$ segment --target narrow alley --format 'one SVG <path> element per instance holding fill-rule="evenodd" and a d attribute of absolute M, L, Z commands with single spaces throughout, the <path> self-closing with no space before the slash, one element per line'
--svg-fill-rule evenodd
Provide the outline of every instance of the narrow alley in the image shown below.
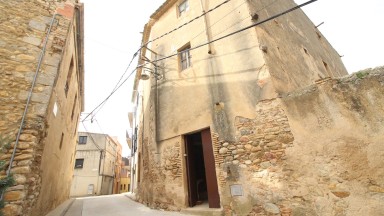
<path fill-rule="evenodd" d="M 0 216 L 188 216 L 290 216 L 307 215 L 384 216 L 384 65 L 383 61 L 384 15 L 384 0 L 351 1 L 289 0 L 144 0 L 138 1 L 116 0 L 0 0 Z"/>
<path fill-rule="evenodd" d="M 169 212 L 158 210 L 154 210 L 147 207 L 130 199 L 126 194 L 116 194 L 114 195 L 99 196 L 76 198 L 74 201 L 66 211 L 59 213 L 59 215 L 70 216 L 134 216 L 144 216 L 148 215 L 155 216 L 170 216 L 185 215 L 178 212 Z"/>

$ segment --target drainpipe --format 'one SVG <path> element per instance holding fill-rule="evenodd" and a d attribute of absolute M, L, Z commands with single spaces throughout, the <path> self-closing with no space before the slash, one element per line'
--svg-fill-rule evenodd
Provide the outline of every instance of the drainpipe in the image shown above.
<path fill-rule="evenodd" d="M 133 136 L 134 134 L 135 139 L 133 140 L 132 147 L 132 151 L 131 155 L 132 159 L 132 163 L 130 164 L 131 170 L 131 177 L 130 175 L 131 183 L 131 190 L 132 194 L 135 186 L 135 184 L 136 172 L 135 174 L 136 167 L 135 169 L 136 163 L 136 156 L 137 142 L 138 137 L 137 136 L 137 132 L 136 128 L 137 122 L 137 115 L 138 103 L 140 95 L 140 92 L 137 90 L 132 90 L 137 92 L 136 95 L 136 104 L 134 112 L 134 116 L 133 120 L 134 120 L 132 131 Z"/>
<path fill-rule="evenodd" d="M 158 77 L 157 65 L 154 65 L 155 69 L 154 68 L 155 74 L 156 90 L 155 105 L 155 133 L 156 149 L 157 151 L 155 152 L 160 153 L 158 152 L 157 143 L 159 139 L 158 132 L 159 125 L 158 127 L 159 117 L 159 95 L 158 84 L 158 80 L 157 75 Z M 157 60 L 157 53 L 155 53 L 155 60 Z"/>
<path fill-rule="evenodd" d="M 101 173 L 101 163 L 103 151 L 104 150 L 100 150 L 99 166 L 98 173 L 97 182 L 96 193 L 96 195 L 98 191 L 99 181 Z M 99 193 L 101 193 L 101 186 L 100 189 Z"/>
<path fill-rule="evenodd" d="M 144 137 L 144 132 L 145 128 L 144 121 L 145 118 L 144 117 L 145 115 L 144 110 L 145 112 L 144 107 L 144 99 L 143 94 L 141 98 L 142 100 L 142 138 L 141 142 L 142 140 L 141 151 L 143 154 Z"/>
<path fill-rule="evenodd" d="M 207 14 L 206 14 L 204 9 L 203 0 L 200 0 L 201 9 L 203 14 L 204 14 L 204 19 L 205 29 L 207 40 L 207 41 L 211 41 L 211 38 L 208 31 L 208 27 Z M 211 43 L 209 44 L 208 45 L 208 54 L 212 54 L 212 47 Z"/>
<path fill-rule="evenodd" d="M 6 173 L 8 178 L 9 177 L 15 155 L 17 146 L 19 142 L 20 136 L 24 126 L 25 120 L 26 114 L 27 116 L 28 109 L 32 95 L 36 82 L 39 71 L 41 67 L 42 61 L 45 54 L 47 44 L 55 18 L 57 14 L 55 13 L 53 16 L 46 35 L 42 51 L 41 50 L 40 54 L 37 67 L 35 73 L 27 99 L 24 112 L 22 118 L 18 132 L 10 161 L 10 162 Z M 0 200 L 3 200 L 3 197 L 4 193 L 1 193 Z"/>
<path fill-rule="evenodd" d="M 159 97 L 158 80 L 162 78 L 162 76 L 159 72 L 158 74 L 158 66 L 154 63 L 152 63 L 149 59 L 144 56 L 144 57 L 148 62 L 152 64 L 154 68 L 154 72 L 151 72 L 155 78 L 155 97 L 154 101 L 155 113 L 154 122 L 155 120 L 155 133 L 156 151 L 157 155 L 159 152 L 157 147 L 157 143 L 159 139 L 158 133 L 159 129 L 158 130 L 159 114 L 160 116 L 159 109 Z M 145 48 L 153 54 L 155 55 L 155 62 L 158 58 L 158 53 L 148 48 Z"/>

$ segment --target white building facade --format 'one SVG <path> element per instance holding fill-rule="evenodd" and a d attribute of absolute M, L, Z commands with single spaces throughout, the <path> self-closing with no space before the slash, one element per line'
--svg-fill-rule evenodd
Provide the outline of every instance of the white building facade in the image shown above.
<path fill-rule="evenodd" d="M 114 177 L 115 175 L 115 165 L 117 161 L 117 148 L 118 144 L 116 139 L 112 139 L 109 135 L 83 132 L 79 132 L 78 142 L 75 159 L 74 172 L 70 194 L 72 197 L 96 195 L 105 195 L 112 194 Z"/>

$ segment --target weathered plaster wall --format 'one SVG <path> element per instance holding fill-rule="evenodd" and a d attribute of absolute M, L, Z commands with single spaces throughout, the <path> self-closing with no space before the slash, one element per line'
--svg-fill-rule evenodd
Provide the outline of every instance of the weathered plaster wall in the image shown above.
<path fill-rule="evenodd" d="M 61 55 L 47 56 L 46 61 L 51 57 L 57 62 L 49 66 L 58 67 L 60 71 L 56 78 L 52 95 L 49 103 L 46 123 L 48 128 L 46 136 L 42 142 L 46 145 L 41 145 L 39 154 L 42 154 L 40 169 L 42 173 L 41 182 L 42 186 L 40 193 L 42 194 L 35 205 L 32 215 L 39 215 L 43 212 L 48 212 L 66 200 L 69 196 L 70 189 L 72 178 L 75 149 L 77 137 L 77 126 L 81 109 L 81 98 L 78 67 L 77 60 L 77 55 L 75 47 L 76 39 L 73 25 L 67 19 L 67 24 L 61 33 L 55 36 L 53 41 L 65 42 L 66 48 Z M 67 80 L 69 80 L 67 94 L 65 91 Z M 54 114 L 54 107 L 56 103 L 57 109 L 57 115 Z"/>
<path fill-rule="evenodd" d="M 317 80 L 327 77 L 338 77 L 348 75 L 339 55 L 305 14 L 302 10 L 297 10 L 255 27 L 260 45 L 266 49 L 264 56 L 268 70 L 271 75 L 275 89 L 279 93 L 288 92 L 298 88 L 305 87 L 312 84 Z M 253 0 L 248 1 L 251 14 L 257 14 L 258 18 L 255 22 L 260 21 L 282 12 L 296 5 L 293 0 L 280 1 L 272 2 L 268 0 Z"/>
<path fill-rule="evenodd" d="M 220 168 L 218 171 L 224 179 L 220 178 L 222 203 L 226 215 L 289 215 L 380 215 L 383 211 L 384 191 L 383 182 L 384 170 L 381 164 L 384 158 L 384 127 L 383 120 L 384 67 L 363 71 L 338 79 L 329 80 L 288 94 L 279 99 L 259 103 L 257 110 L 258 117 L 254 119 L 238 118 L 237 125 L 238 142 L 234 143 L 217 140 L 220 144 L 219 155 Z M 230 187 L 233 183 L 243 186 L 243 196 L 231 197 Z"/>
<path fill-rule="evenodd" d="M 286 161 L 289 172 L 288 181 L 290 187 L 294 188 L 291 198 L 297 207 L 307 211 L 311 209 L 320 215 L 381 215 L 384 211 L 382 203 L 384 202 L 384 169 L 382 165 L 384 157 L 384 103 L 384 67 L 359 72 L 349 76 L 339 79 L 330 80 L 318 85 L 314 85 L 300 91 L 291 93 L 282 99 L 295 139 L 293 147 L 286 151 L 287 157 Z"/>
<path fill-rule="evenodd" d="M 120 143 L 119 143 L 117 139 L 114 139 L 117 145 L 116 156 L 116 160 L 114 172 L 114 177 L 113 190 L 113 194 L 117 194 L 120 193 L 120 187 L 121 181 L 120 183 L 121 169 L 123 164 L 122 163 L 122 147 Z"/>
<path fill-rule="evenodd" d="M 174 57 L 158 63 L 160 67 L 157 72 L 164 77 L 156 82 L 152 75 L 150 81 L 140 81 L 140 86 L 143 91 L 143 107 L 139 106 L 139 111 L 143 111 L 145 117 L 139 116 L 140 125 L 138 137 L 141 146 L 138 151 L 140 155 L 138 165 L 143 164 L 138 170 L 140 181 L 138 191 L 140 201 L 156 207 L 179 209 L 187 206 L 187 196 L 183 152 L 184 154 L 182 135 L 208 127 L 216 128 L 218 133 L 230 140 L 235 140 L 234 125 L 235 116 L 242 114 L 247 117 L 254 115 L 253 108 L 261 98 L 268 98 L 276 96 L 270 88 L 269 75 L 265 70 L 263 57 L 259 48 L 255 32 L 249 31 L 216 43 L 210 47 L 213 54 L 208 54 L 208 47 L 191 51 L 193 66 L 183 71 L 179 71 L 178 58 Z M 193 47 L 208 41 L 204 29 L 204 20 L 200 19 L 166 37 L 150 44 L 150 49 L 157 53 L 157 59 L 175 52 L 187 43 Z M 209 14 L 207 18 L 212 26 L 209 31 L 212 37 L 218 37 L 238 28 L 235 24 L 241 21 L 243 26 L 251 23 L 246 5 L 231 2 L 216 11 Z M 170 8 L 151 28 L 150 39 L 155 38 L 193 18 L 201 13 L 201 7 L 199 1 L 190 1 L 190 10 L 183 16 L 177 17 L 176 5 Z M 211 1 L 205 5 L 206 9 L 216 6 L 221 1 Z M 147 51 L 146 56 L 151 59 L 155 59 L 155 54 Z M 250 106 L 244 106 L 239 100 L 245 100 Z M 232 27 L 228 28 L 226 21 L 232 23 Z M 238 7 L 237 11 L 231 11 L 234 7 Z M 144 133 L 140 130 L 144 124 Z M 160 179 L 166 179 L 166 184 Z"/>
<path fill-rule="evenodd" d="M 384 68 L 379 68 L 372 71 L 364 71 L 339 79 L 330 80 L 284 95 L 282 99 L 261 101 L 255 110 L 255 119 L 236 117 L 236 142 L 227 142 L 214 133 L 212 137 L 216 158 L 220 193 L 225 214 L 249 215 L 269 215 L 273 214 L 290 215 L 380 215 L 383 211 L 381 203 L 383 202 L 383 180 L 384 171 L 381 165 L 383 158 L 383 118 Z M 179 171 L 183 163 L 179 155 L 185 151 L 179 148 L 179 141 L 183 140 L 179 137 L 161 142 L 159 154 L 145 150 L 143 154 L 144 171 L 142 184 L 150 187 L 142 201 L 154 207 L 173 209 L 183 208 L 186 198 L 181 195 L 183 191 L 183 180 Z M 232 198 L 229 189 L 232 184 L 240 184 L 243 188 L 243 196 Z M 157 179 L 166 179 L 167 184 L 162 183 Z"/>
<path fill-rule="evenodd" d="M 241 215 L 250 212 L 254 208 L 261 213 L 281 211 L 289 213 L 290 209 L 280 208 L 275 203 L 288 192 L 279 190 L 285 186 L 281 182 L 285 177 L 283 170 L 286 148 L 292 145 L 293 138 L 286 115 L 276 98 L 282 93 L 309 85 L 322 78 L 344 75 L 346 71 L 337 54 L 324 38 L 318 36 L 312 24 L 301 10 L 257 27 L 240 33 L 206 46 L 190 51 L 192 66 L 180 72 L 177 56 L 155 63 L 160 67 L 155 71 L 151 64 L 146 65 L 162 76 L 157 82 L 152 73 L 150 81 L 135 81 L 143 101 L 143 107 L 139 106 L 139 111 L 144 114 L 136 119 L 140 122 L 138 135 L 139 143 L 138 171 L 140 180 L 138 190 L 139 200 L 151 206 L 172 209 L 187 207 L 187 191 L 185 166 L 184 162 L 183 135 L 209 127 L 211 128 L 220 194 L 223 206 L 227 212 L 236 212 Z M 250 25 L 258 20 L 251 20 L 254 13 L 259 13 L 259 21 L 294 5 L 292 0 L 273 4 L 262 1 L 249 1 L 243 2 L 231 1 L 206 16 L 208 29 L 207 33 L 203 19 L 197 20 L 180 29 L 149 44 L 145 54 L 148 59 L 154 60 L 174 53 L 188 43 L 193 47 Z M 154 20 L 150 20 L 144 31 L 144 39 L 148 33 L 149 41 L 179 26 L 201 14 L 200 1 L 189 1 L 189 10 L 178 18 L 176 3 Z M 229 186 L 234 183 L 243 185 L 245 196 L 230 198 Z M 206 1 L 205 9 L 213 8 L 222 1 Z M 158 179 L 166 179 L 166 185 Z M 237 172 L 237 177 L 230 176 Z M 328 71 L 323 62 L 327 63 Z"/>
<path fill-rule="evenodd" d="M 158 63 L 161 68 L 157 71 L 164 76 L 157 84 L 158 92 L 156 94 L 156 83 L 152 80 L 150 84 L 152 92 L 149 98 L 149 87 L 145 88 L 145 100 L 154 103 L 156 95 L 158 95 L 158 115 L 158 139 L 162 140 L 183 134 L 213 125 L 222 136 L 228 136 L 228 139 L 234 139 L 233 128 L 233 117 L 241 111 L 243 115 L 250 116 L 252 112 L 252 108 L 260 98 L 267 98 L 275 95 L 268 84 L 269 76 L 265 70 L 263 57 L 254 31 L 247 31 L 210 45 L 212 54 L 208 54 L 208 46 L 191 51 L 192 67 L 182 71 L 179 70 L 178 57 L 173 57 Z M 150 44 L 150 49 L 158 53 L 158 58 L 172 54 L 188 43 L 193 47 L 204 43 L 212 38 L 216 38 L 237 29 L 241 26 L 251 24 L 250 17 L 245 3 L 235 11 L 231 11 L 240 4 L 236 2 L 229 2 L 207 16 L 210 38 L 206 37 L 204 18 L 197 20 L 165 37 Z M 177 5 L 173 6 L 153 24 L 150 34 L 150 40 L 155 38 L 201 14 L 201 8 L 200 1 L 190 1 L 189 11 L 182 16 L 177 17 Z M 221 1 L 208 1 L 204 7 L 208 9 L 218 5 Z M 238 102 L 240 98 L 247 101 L 250 105 L 245 107 Z M 216 102 L 221 104 L 221 112 L 214 112 Z M 147 57 L 154 59 L 156 55 L 147 50 Z M 228 28 L 228 22 L 233 26 Z M 157 109 L 154 104 L 152 109 Z"/>
<path fill-rule="evenodd" d="M 77 159 L 84 159 L 83 168 L 75 168 L 73 174 L 73 178 L 71 184 L 70 196 L 74 197 L 81 196 L 86 196 L 88 193 L 88 186 L 93 183 L 94 187 L 93 194 L 100 195 L 101 184 L 102 178 L 99 174 L 100 163 L 101 155 L 100 157 L 101 152 L 96 147 L 92 150 L 77 150 L 74 160 Z"/>
<path fill-rule="evenodd" d="M 112 194 L 113 184 L 113 179 L 115 176 L 115 168 L 117 152 L 117 145 L 113 139 L 106 134 L 89 133 L 85 132 L 79 132 L 78 136 L 86 136 L 87 140 L 86 144 L 78 144 L 76 150 L 76 154 L 74 159 L 84 159 L 83 168 L 75 168 L 73 178 L 70 196 L 86 196 L 88 193 L 88 186 L 93 183 L 94 187 L 94 194 L 99 195 L 103 195 Z"/>
<path fill-rule="evenodd" d="M 7 204 L 4 210 L 6 215 L 43 215 L 66 199 L 68 194 L 72 172 L 72 162 L 77 122 L 81 107 L 81 96 L 77 76 L 77 57 L 74 53 L 74 41 L 72 29 L 72 17 L 74 10 L 74 5 L 49 1 L 0 1 L 0 7 L 2 11 L 0 33 L 0 55 L 1 59 L 0 68 L 0 134 L 8 136 L 11 140 L 15 141 L 31 84 L 37 65 L 39 55 L 43 45 L 44 39 L 54 11 L 59 7 L 64 16 L 58 15 L 54 24 L 48 41 L 47 48 L 40 72 L 34 89 L 25 123 L 16 152 L 16 156 L 11 171 L 15 175 L 16 185 L 10 188 L 5 195 Z M 64 87 L 70 62 L 70 55 L 75 55 L 74 72 L 72 77 L 71 86 L 66 97 L 63 96 Z M 0 157 L 9 161 L 12 151 L 11 150 Z M 54 103 L 56 103 L 58 110 L 55 117 L 53 111 Z M 62 144 L 60 137 L 65 133 Z"/>
<path fill-rule="evenodd" d="M 338 79 L 328 80 L 288 94 L 279 99 L 260 102 L 256 109 L 257 117 L 253 119 L 238 117 L 236 122 L 237 132 L 237 142 L 229 142 L 213 136 L 214 147 L 218 145 L 217 169 L 223 207 L 225 215 L 331 215 L 380 215 L 383 211 L 384 192 L 383 181 L 384 171 L 382 164 L 384 157 L 384 120 L 383 116 L 384 108 L 384 67 L 363 71 Z M 230 185 L 242 185 L 243 196 L 231 196 Z"/>

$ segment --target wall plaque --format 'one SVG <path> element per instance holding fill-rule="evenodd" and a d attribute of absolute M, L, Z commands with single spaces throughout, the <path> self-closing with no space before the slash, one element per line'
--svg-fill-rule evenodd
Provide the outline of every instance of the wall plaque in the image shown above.
<path fill-rule="evenodd" d="M 231 195 L 234 196 L 243 196 L 243 194 L 242 185 L 231 185 L 230 187 Z"/>

